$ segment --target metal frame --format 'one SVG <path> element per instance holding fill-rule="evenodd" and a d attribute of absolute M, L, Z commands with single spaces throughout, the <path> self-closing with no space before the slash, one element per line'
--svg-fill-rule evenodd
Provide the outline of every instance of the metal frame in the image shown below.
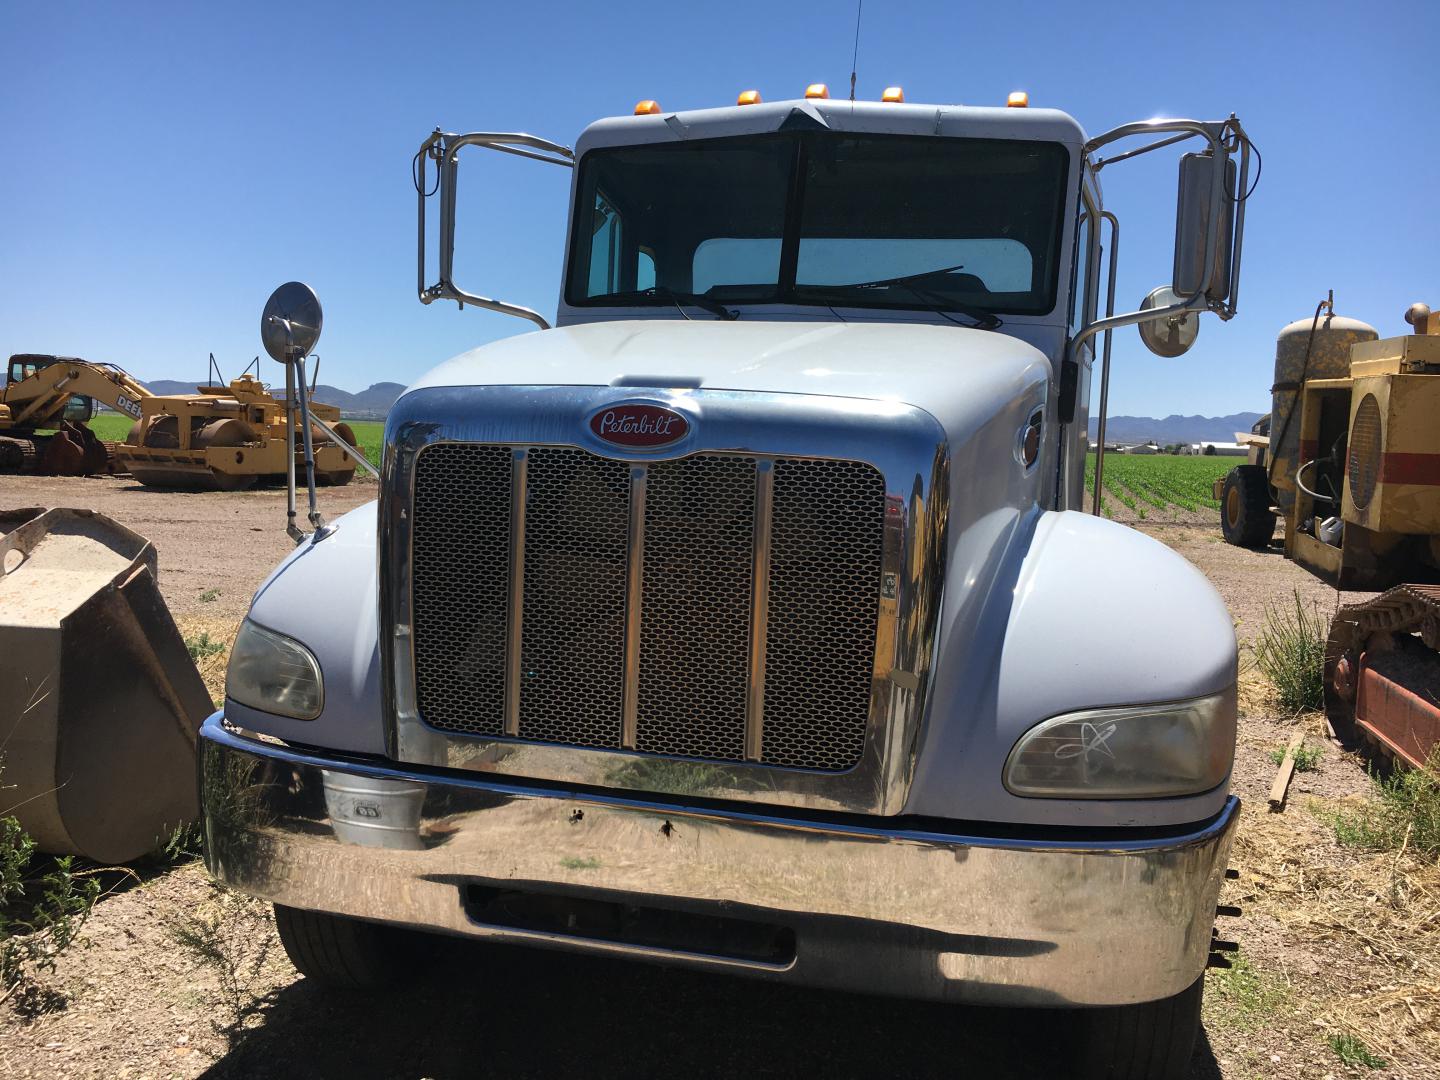
<path fill-rule="evenodd" d="M 427 305 L 436 300 L 455 300 L 463 310 L 465 304 L 527 319 L 548 330 L 551 324 L 532 309 L 468 292 L 453 284 L 453 267 L 458 151 L 467 146 L 478 146 L 535 160 L 573 168 L 574 152 L 570 148 L 523 133 L 446 133 L 437 128 L 422 144 L 416 156 L 416 184 L 418 201 L 417 290 L 419 300 Z M 435 284 L 426 286 L 426 232 L 425 201 L 437 192 L 440 200 L 439 242 L 439 277 Z M 437 169 L 436 189 L 427 193 L 424 187 L 424 161 L 435 161 Z"/>
<path fill-rule="evenodd" d="M 943 430 L 929 414 L 909 406 L 790 394 L 649 390 L 626 387 L 437 387 L 410 393 L 397 402 L 387 426 L 380 513 L 382 694 L 392 755 L 396 760 L 570 783 L 625 787 L 628 764 L 654 756 L 496 737 L 452 734 L 429 727 L 419 716 L 414 670 L 410 583 L 413 481 L 416 458 L 427 446 L 445 442 L 511 443 L 518 452 L 537 446 L 569 445 L 630 464 L 641 477 L 649 463 L 713 452 L 747 454 L 764 460 L 785 456 L 867 461 L 883 475 L 889 508 L 876 594 L 878 630 L 865 746 L 858 766 L 842 773 L 759 765 L 760 712 L 747 707 L 746 764 L 676 758 L 667 775 L 677 794 L 870 813 L 898 813 L 908 792 L 933 653 L 944 560 L 944 508 L 949 487 L 948 448 Z M 622 404 L 655 404 L 679 412 L 690 421 L 690 433 L 674 445 L 626 452 L 591 436 L 586 420 L 598 408 Z M 509 639 L 519 632 L 513 566 Z M 626 721 L 633 696 L 629 666 L 634 651 L 627 642 Z M 896 604 L 882 604 L 893 581 Z M 757 485 L 757 500 L 765 497 L 763 481 Z M 507 719 L 512 715 L 507 686 Z"/>
<path fill-rule="evenodd" d="M 1197 137 L 1205 138 L 1210 153 L 1222 160 L 1222 167 L 1213 170 L 1210 197 L 1210 230 L 1205 242 L 1205 266 L 1200 289 L 1178 303 L 1165 307 L 1114 315 L 1114 301 L 1120 227 L 1115 213 L 1101 210 L 1101 217 L 1109 221 L 1111 229 L 1106 315 L 1082 328 L 1067 344 L 1065 363 L 1078 363 L 1079 350 L 1097 334 L 1104 334 L 1101 388 L 1098 419 L 1096 467 L 1091 512 L 1100 513 L 1112 332 L 1119 327 L 1153 321 L 1181 313 L 1212 311 L 1226 322 L 1236 314 L 1242 261 L 1244 222 L 1248 191 L 1251 142 L 1233 113 L 1227 120 L 1210 122 L 1174 119 L 1144 121 L 1123 125 L 1088 141 L 1084 147 L 1085 165 L 1093 174 L 1110 165 Z M 1234 196 L 1233 243 L 1230 252 L 1230 287 L 1228 295 L 1219 301 L 1206 295 L 1221 247 L 1222 203 L 1225 197 L 1223 161 L 1238 151 L 1241 157 Z M 1165 133 L 1176 133 L 1129 151 L 1090 163 L 1089 156 L 1102 147 L 1126 138 Z"/>

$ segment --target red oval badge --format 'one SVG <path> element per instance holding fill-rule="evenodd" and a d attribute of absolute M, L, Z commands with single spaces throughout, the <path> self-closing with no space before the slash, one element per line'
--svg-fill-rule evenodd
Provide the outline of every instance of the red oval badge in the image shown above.
<path fill-rule="evenodd" d="M 684 416 L 667 408 L 646 404 L 628 404 L 608 407 L 592 415 L 589 422 L 590 430 L 602 440 L 619 446 L 648 448 L 667 445 L 678 441 L 688 433 L 689 423 Z"/>

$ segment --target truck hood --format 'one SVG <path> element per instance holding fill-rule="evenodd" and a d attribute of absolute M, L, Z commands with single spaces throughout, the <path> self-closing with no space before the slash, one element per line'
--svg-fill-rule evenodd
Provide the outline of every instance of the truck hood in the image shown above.
<path fill-rule="evenodd" d="M 466 352 L 436 367 L 407 390 L 482 385 L 600 385 L 788 393 L 904 402 L 931 412 L 953 437 L 962 437 L 1039 382 L 1047 382 L 1051 371 L 1043 355 L 1031 345 L 1004 334 L 961 327 L 892 322 L 834 323 L 753 321 L 721 322 L 705 316 L 691 321 L 653 319 L 595 322 L 518 335 Z"/>

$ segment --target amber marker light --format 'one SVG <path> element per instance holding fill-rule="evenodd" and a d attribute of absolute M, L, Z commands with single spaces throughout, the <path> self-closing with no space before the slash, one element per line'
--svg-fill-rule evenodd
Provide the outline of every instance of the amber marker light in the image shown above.
<path fill-rule="evenodd" d="M 652 115 L 661 113 L 661 108 L 658 102 L 654 100 L 647 99 L 637 103 L 634 109 L 634 115 Z"/>
<path fill-rule="evenodd" d="M 905 99 L 902 87 L 895 86 L 893 87 L 888 87 L 883 91 L 881 101 L 888 103 L 903 103 Z"/>
<path fill-rule="evenodd" d="M 1024 91 L 1016 91 L 1009 94 L 1007 102 L 1007 106 L 1011 108 L 1027 108 L 1029 103 L 1028 97 L 1028 93 Z"/>
<path fill-rule="evenodd" d="M 808 85 L 805 92 L 806 99 L 829 99 L 829 94 L 827 84 L 817 84 Z"/>
<path fill-rule="evenodd" d="M 737 105 L 742 106 L 762 103 L 763 100 L 759 91 L 751 89 L 740 93 L 737 100 Z"/>

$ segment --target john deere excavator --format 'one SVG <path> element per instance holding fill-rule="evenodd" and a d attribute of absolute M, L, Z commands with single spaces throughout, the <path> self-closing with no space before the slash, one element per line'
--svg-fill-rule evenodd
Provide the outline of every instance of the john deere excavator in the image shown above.
<path fill-rule="evenodd" d="M 4 388 L 0 390 L 0 471 L 69 475 L 124 471 L 146 486 L 239 491 L 262 480 L 281 481 L 287 472 L 286 405 L 271 394 L 267 385 L 247 373 L 225 385 L 197 386 L 195 394 L 156 395 L 119 367 L 76 358 L 36 354 L 12 355 Z M 352 479 L 357 464 L 343 446 L 354 446 L 355 437 L 335 406 L 312 402 L 310 406 L 317 482 L 341 486 Z M 97 400 L 136 421 L 123 444 L 103 443 L 85 425 Z"/>
<path fill-rule="evenodd" d="M 1372 600 L 1342 607 L 1331 624 L 1325 662 L 1326 713 L 1333 733 L 1341 739 L 1364 738 L 1392 758 L 1413 767 L 1435 766 L 1440 748 L 1440 422 L 1440 315 L 1414 303 L 1404 314 L 1414 333 L 1382 339 L 1372 326 L 1334 314 L 1332 297 L 1318 305 L 1313 318 L 1290 324 L 1278 336 L 1269 433 L 1250 435 L 1251 458 L 1216 484 L 1224 536 L 1232 544 L 1255 548 L 1269 546 L 1277 518 L 1284 521 L 1284 555 L 1341 590 L 1388 590 Z"/>

